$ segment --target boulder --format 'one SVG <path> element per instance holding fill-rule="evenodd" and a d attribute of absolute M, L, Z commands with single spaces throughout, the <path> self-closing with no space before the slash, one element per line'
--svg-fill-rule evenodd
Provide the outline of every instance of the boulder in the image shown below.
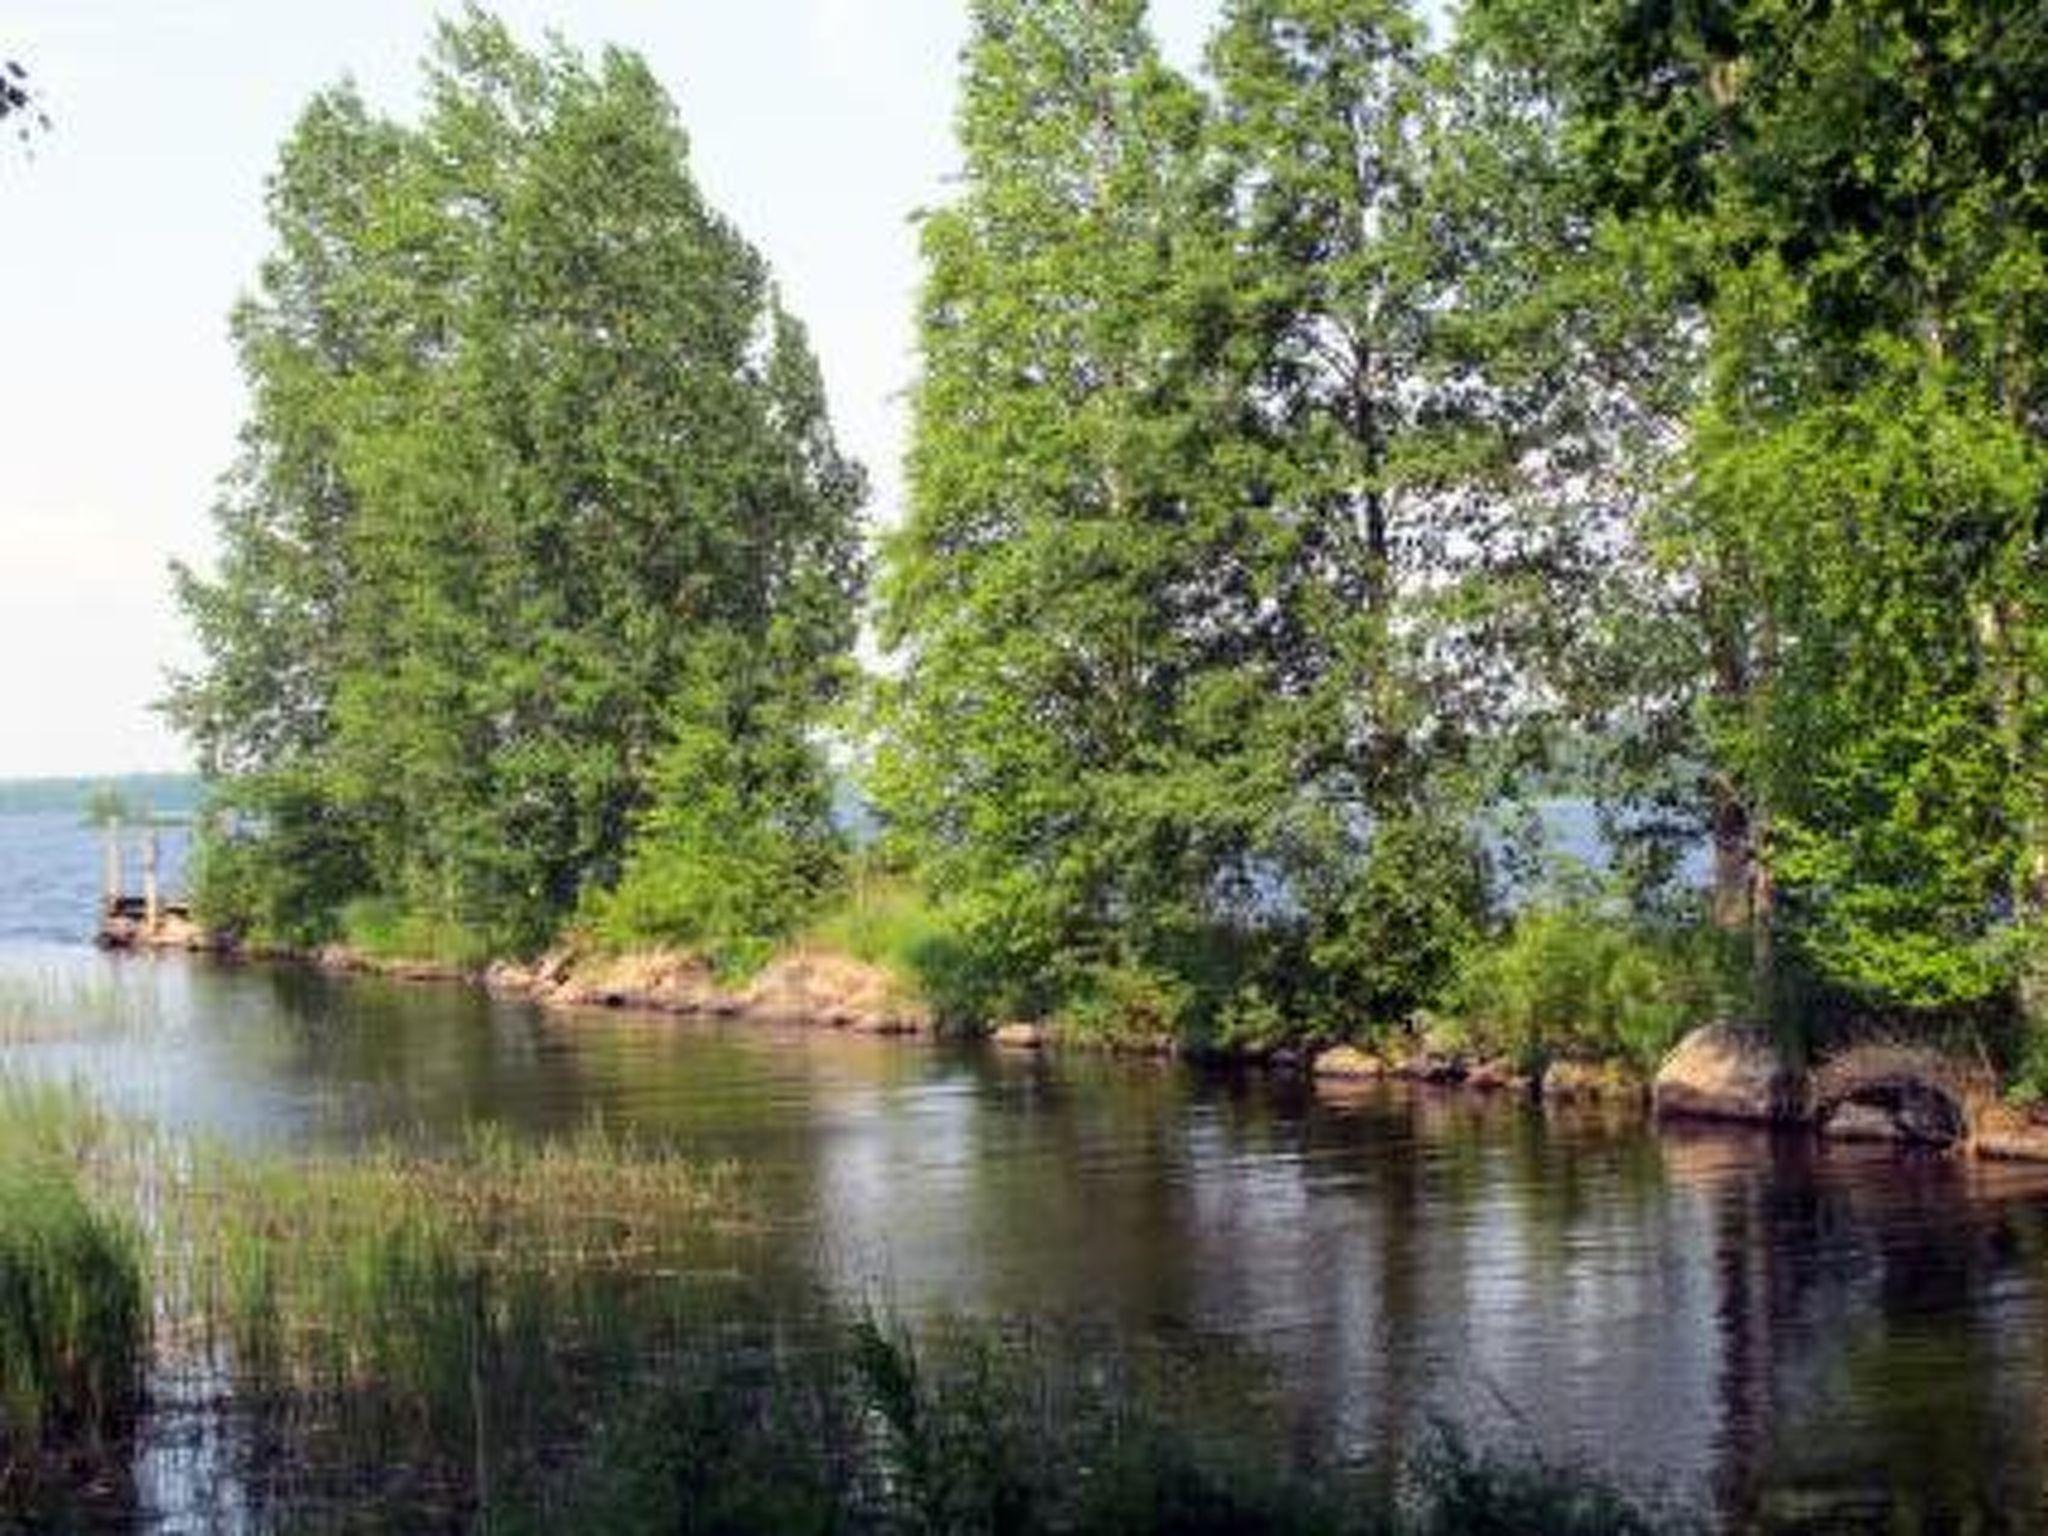
<path fill-rule="evenodd" d="M 1462 1084 L 1467 1075 L 1467 1065 L 1460 1055 L 1429 1050 L 1418 1050 L 1397 1061 L 1392 1069 L 1394 1075 L 1410 1081 L 1438 1085 Z"/>
<path fill-rule="evenodd" d="M 1997 1077 L 1985 1062 L 1935 1048 L 1880 1039 L 1853 1045 L 1828 1057 L 1813 1072 L 1810 1085 L 1814 1117 L 1830 1128 L 1849 1108 L 1872 1108 L 1889 1121 L 1892 1139 L 1925 1146 L 1949 1147 L 1968 1139 L 1973 1118 L 1998 1102 Z M 1859 1121 L 1874 1127 L 1875 1119 L 1861 1114 Z"/>
<path fill-rule="evenodd" d="M 1842 1140 L 1882 1140 L 1922 1147 L 1949 1148 L 1966 1138 L 1969 1129 L 1958 1104 L 1936 1090 L 1906 1090 L 1844 1100 L 1827 1106 L 1819 1120 L 1824 1136 Z"/>
<path fill-rule="evenodd" d="M 882 968 L 839 953 L 821 950 L 801 950 L 772 961 L 738 998 L 738 1012 L 770 1020 L 817 1023 L 865 1034 L 906 1034 L 926 1032 L 932 1027 L 929 1011 L 904 995 L 894 975 Z"/>
<path fill-rule="evenodd" d="M 546 1001 L 564 1006 L 630 1008 L 689 1014 L 706 1012 L 724 995 L 708 965 L 698 957 L 679 951 L 652 950 L 613 956 L 586 956 L 565 964 L 542 963 L 535 976 L 539 995 Z"/>
<path fill-rule="evenodd" d="M 1717 1022 L 1687 1034 L 1664 1060 L 1651 1089 L 1656 1113 L 1661 1116 L 1710 1118 L 1767 1123 L 1801 1123 L 1809 1118 L 1807 1086 L 1802 1076 L 1786 1060 L 1769 1034 L 1757 1028 Z"/>
<path fill-rule="evenodd" d="M 1317 1053 L 1311 1064 L 1311 1073 L 1318 1078 L 1349 1080 L 1370 1080 L 1389 1076 L 1389 1065 L 1383 1058 L 1352 1045 L 1339 1045 Z"/>
<path fill-rule="evenodd" d="M 1528 1093 L 1533 1085 L 1531 1078 L 1517 1069 L 1513 1062 L 1505 1058 L 1496 1058 L 1479 1062 L 1469 1070 L 1465 1078 L 1466 1086 L 1476 1090 Z"/>
<path fill-rule="evenodd" d="M 536 968 L 513 961 L 500 959 L 492 962 L 485 970 L 482 980 L 486 989 L 494 993 L 512 996 L 526 996 L 534 994 L 538 989 Z"/>
<path fill-rule="evenodd" d="M 1562 1060 L 1551 1063 L 1541 1078 L 1541 1095 L 1546 1100 L 1557 1102 L 1584 1100 L 1619 1100 L 1639 1098 L 1645 1089 L 1641 1077 L 1625 1064 L 1615 1061 L 1591 1062 Z"/>
<path fill-rule="evenodd" d="M 1049 1032 L 1044 1024 L 1033 1022 L 1010 1022 L 999 1026 L 993 1031 L 992 1038 L 995 1044 L 1002 1047 L 1021 1050 L 1041 1050 L 1049 1043 Z"/>

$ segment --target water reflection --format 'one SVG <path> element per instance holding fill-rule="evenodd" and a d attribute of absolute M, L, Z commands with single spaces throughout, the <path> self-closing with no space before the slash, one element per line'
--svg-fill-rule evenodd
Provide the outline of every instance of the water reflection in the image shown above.
<path fill-rule="evenodd" d="M 602 1120 L 661 1143 L 743 1162 L 772 1210 L 777 1265 L 911 1311 L 1054 1315 L 1182 1341 L 1228 1340 L 1268 1359 L 1300 1447 L 1391 1460 L 1437 1419 L 1459 1423 L 1495 1447 L 1590 1463 L 1637 1486 L 1710 1498 L 1734 1527 L 1872 1518 L 2030 1527 L 2045 1523 L 2043 1283 L 2048 1277 L 2048 1174 L 1721 1130 L 1657 1136 L 1612 1111 L 1553 1113 L 1451 1093 L 1372 1086 L 1337 1093 L 1254 1079 L 1204 1079 L 1170 1068 L 891 1044 L 832 1035 L 597 1015 L 554 1018 L 467 990 L 15 947 L 0 962 L 0 982 L 28 977 L 80 1027 L 0 1045 L 8 1069 L 84 1078 L 125 1109 L 254 1145 L 346 1147 L 381 1138 L 436 1142 L 483 1121 L 536 1137 Z"/>

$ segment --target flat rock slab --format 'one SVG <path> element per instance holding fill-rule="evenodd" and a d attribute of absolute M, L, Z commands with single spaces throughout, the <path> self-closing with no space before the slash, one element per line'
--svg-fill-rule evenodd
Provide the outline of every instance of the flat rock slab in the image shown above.
<path fill-rule="evenodd" d="M 2028 1110 L 2002 1103 L 1989 1107 L 1979 1115 L 1973 1128 L 1972 1149 L 1978 1156 L 1995 1159 L 2048 1162 L 2048 1119 L 2044 1119 L 2040 1109 Z"/>
<path fill-rule="evenodd" d="M 998 1046 L 1020 1050 L 1042 1050 L 1050 1043 L 1049 1032 L 1043 1024 L 1031 1022 L 1010 1022 L 997 1027 L 992 1034 L 993 1041 Z"/>
<path fill-rule="evenodd" d="M 1321 1079 L 1362 1081 L 1380 1079 L 1389 1075 L 1390 1065 L 1382 1058 L 1355 1046 L 1341 1045 L 1320 1052 L 1311 1063 L 1312 1075 Z"/>
<path fill-rule="evenodd" d="M 1543 1100 L 1559 1103 L 1605 1101 L 1622 1102 L 1641 1099 L 1645 1086 L 1640 1077 L 1625 1064 L 1617 1061 L 1589 1062 L 1563 1060 L 1552 1063 L 1544 1073 L 1539 1087 Z"/>

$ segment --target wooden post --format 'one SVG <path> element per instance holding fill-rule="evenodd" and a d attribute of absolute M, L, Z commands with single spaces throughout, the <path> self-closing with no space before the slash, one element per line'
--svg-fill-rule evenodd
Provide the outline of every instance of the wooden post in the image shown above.
<path fill-rule="evenodd" d="M 113 912 L 115 903 L 120 894 L 122 864 L 120 844 L 121 830 L 119 818 L 109 818 L 104 825 L 104 910 L 109 916 Z"/>
<path fill-rule="evenodd" d="M 144 916 L 145 933 L 153 935 L 159 927 L 160 909 L 158 883 L 159 833 L 153 825 L 147 831 L 143 846 Z"/>

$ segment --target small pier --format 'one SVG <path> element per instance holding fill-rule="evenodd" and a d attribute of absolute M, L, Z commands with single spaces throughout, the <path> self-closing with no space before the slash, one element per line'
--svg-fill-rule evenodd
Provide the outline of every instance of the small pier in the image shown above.
<path fill-rule="evenodd" d="M 206 947 L 204 934 L 193 919 L 187 900 L 165 896 L 160 887 L 162 821 L 134 829 L 134 850 L 140 868 L 141 884 L 139 895 L 126 889 L 128 831 L 117 819 L 104 825 L 105 855 L 103 890 L 95 942 L 103 949 L 198 949 Z"/>

